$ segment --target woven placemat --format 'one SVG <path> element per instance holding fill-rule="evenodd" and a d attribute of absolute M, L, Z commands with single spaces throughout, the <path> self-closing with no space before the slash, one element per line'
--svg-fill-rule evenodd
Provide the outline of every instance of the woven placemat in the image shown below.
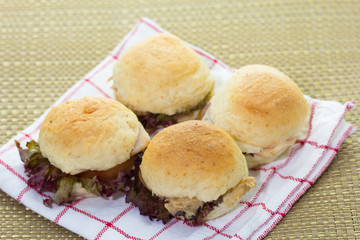
<path fill-rule="evenodd" d="M 146 16 L 152 18 L 169 31 L 215 55 L 233 68 L 248 64 L 259 63 L 274 66 L 285 72 L 298 83 L 304 94 L 317 98 L 343 102 L 360 99 L 360 2 L 350 1 L 277 1 L 273 0 L 237 1 L 175 1 L 72 1 L 0 1 L 0 145 L 6 142 L 32 122 L 60 96 L 108 54 L 141 17 Z M 360 149 L 359 130 L 346 140 L 330 166 L 310 189 L 293 207 L 287 215 L 268 236 L 269 239 L 287 238 L 326 239 L 360 239 L 360 233 Z M 0 239 L 78 239 L 77 235 L 45 219 L 21 205 L 0 190 Z M 360 113 L 359 108 L 348 113 L 345 120 L 359 127 Z"/>

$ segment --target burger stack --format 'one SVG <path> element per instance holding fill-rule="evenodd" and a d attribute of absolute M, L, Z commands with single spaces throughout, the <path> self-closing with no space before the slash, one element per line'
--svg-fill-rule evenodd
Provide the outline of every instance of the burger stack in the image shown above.
<path fill-rule="evenodd" d="M 222 216 L 236 207 L 239 202 L 256 184 L 255 178 L 250 176 L 248 169 L 277 160 L 283 154 L 300 138 L 307 134 L 308 129 L 309 107 L 298 86 L 285 74 L 274 68 L 262 65 L 250 65 L 241 68 L 214 94 L 214 81 L 208 68 L 199 55 L 180 39 L 172 34 L 158 34 L 134 45 L 123 54 L 114 67 L 113 76 L 113 89 L 117 100 L 105 98 L 88 97 L 64 103 L 53 108 L 48 114 L 41 127 L 38 142 L 28 142 L 26 150 L 17 145 L 27 174 L 29 185 L 42 192 L 53 192 L 53 198 L 44 200 L 45 205 L 70 203 L 82 197 L 109 197 L 118 192 L 125 194 L 125 201 L 138 207 L 140 214 L 165 223 L 177 217 L 193 225 L 202 225 L 205 221 Z"/>

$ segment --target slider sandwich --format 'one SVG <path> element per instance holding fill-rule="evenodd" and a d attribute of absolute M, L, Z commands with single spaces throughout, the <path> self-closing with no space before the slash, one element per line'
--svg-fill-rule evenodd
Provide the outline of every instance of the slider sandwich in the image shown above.
<path fill-rule="evenodd" d="M 230 134 L 238 144 L 245 155 L 249 169 L 275 160 L 299 139 L 305 137 L 309 127 L 309 107 L 307 102 L 296 83 L 283 73 L 276 69 L 268 66 L 260 65 L 249 65 L 239 69 L 219 90 L 212 99 L 203 119 L 216 125 L 222 128 Z"/>
<path fill-rule="evenodd" d="M 132 185 L 126 196 L 126 202 L 131 202 L 139 208 L 140 214 L 147 216 L 151 219 L 161 220 L 164 224 L 174 217 L 180 218 L 193 225 L 199 225 L 208 220 L 216 218 L 232 210 L 249 190 L 255 187 L 256 179 L 249 176 L 246 161 L 240 149 L 231 137 L 219 127 L 202 121 L 191 120 L 170 126 L 156 134 L 143 154 L 142 161 L 139 155 L 135 163 L 134 177 Z"/>
<path fill-rule="evenodd" d="M 150 141 L 150 138 L 133 112 L 117 101 L 108 98 L 86 97 L 81 99 L 66 102 L 55 107 L 48 113 L 41 126 L 38 142 L 32 141 L 27 143 L 27 149 L 21 149 L 20 144 L 16 142 L 22 160 L 25 164 L 25 171 L 29 177 L 28 184 L 41 192 L 54 192 L 54 198 L 44 200 L 44 205 L 51 206 L 52 201 L 59 204 L 72 202 L 80 197 L 92 197 L 96 196 L 109 197 L 114 193 L 125 189 L 127 180 L 127 174 L 133 166 L 134 155 L 142 151 Z"/>
<path fill-rule="evenodd" d="M 148 38 L 138 43 L 130 48 L 123 54 L 115 65 L 113 71 L 113 88 L 115 93 L 116 99 L 125 105 L 136 113 L 140 121 L 149 132 L 153 132 L 160 128 L 168 126 L 181 121 L 198 118 L 198 113 L 211 97 L 214 85 L 214 79 L 210 76 L 210 71 L 202 59 L 195 51 L 179 38 L 170 34 L 159 34 Z"/>

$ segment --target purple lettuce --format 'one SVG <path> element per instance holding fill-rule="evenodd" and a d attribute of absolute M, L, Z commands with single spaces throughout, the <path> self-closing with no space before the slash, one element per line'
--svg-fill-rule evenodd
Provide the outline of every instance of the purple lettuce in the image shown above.
<path fill-rule="evenodd" d="M 137 207 L 138 207 L 141 215 L 148 216 L 152 220 L 162 221 L 165 225 L 167 223 L 174 217 L 180 218 L 194 226 L 202 225 L 206 216 L 219 204 L 222 202 L 222 197 L 214 201 L 204 203 L 202 207 L 199 208 L 194 216 L 189 219 L 185 217 L 185 212 L 180 211 L 173 216 L 165 207 L 166 199 L 155 195 L 148 189 L 143 185 L 140 179 L 139 172 L 140 174 L 141 154 L 138 154 L 138 156 L 134 163 L 135 168 L 131 171 L 132 179 L 132 183 L 129 190 L 127 191 L 125 201 L 128 203 L 133 203 Z"/>
<path fill-rule="evenodd" d="M 222 197 L 217 198 L 219 199 L 209 202 L 205 202 L 202 207 L 199 208 L 194 216 L 193 215 L 190 219 L 185 217 L 185 212 L 181 211 L 178 212 L 174 215 L 177 217 L 183 219 L 187 222 L 194 226 L 198 226 L 203 224 L 205 221 L 206 216 L 217 206 L 221 203 L 223 202 L 223 201 Z"/>
<path fill-rule="evenodd" d="M 25 172 L 29 177 L 28 181 L 28 185 L 42 192 L 55 192 L 57 185 L 57 181 L 63 174 L 61 170 L 50 164 L 47 158 L 43 157 L 40 151 L 39 145 L 34 141 L 28 142 L 26 145 L 28 149 L 21 149 L 19 142 L 16 141 L 16 145 L 19 151 L 20 157 L 24 164 Z"/>
<path fill-rule="evenodd" d="M 204 108 L 210 99 L 212 95 L 212 91 L 210 91 L 205 97 L 202 101 L 199 102 L 197 106 L 188 109 L 182 112 L 172 115 L 158 114 L 148 113 L 144 115 L 140 115 L 139 114 L 138 119 L 142 124 L 146 130 L 149 134 L 155 133 L 158 130 L 175 124 L 178 123 L 179 119 L 187 115 L 192 113 L 194 111 L 200 110 Z"/>
<path fill-rule="evenodd" d="M 150 190 L 149 190 L 141 183 L 139 175 L 141 159 L 142 159 L 140 154 L 138 154 L 136 159 L 134 162 L 134 170 L 131 171 L 132 176 L 133 174 L 132 183 L 129 190 L 127 191 L 125 201 L 128 203 L 132 203 L 138 207 L 141 215 L 148 216 L 152 220 L 156 219 L 157 221 L 161 220 L 165 224 L 170 221 L 173 216 L 170 214 L 164 206 L 165 200 L 164 198 L 160 198 L 152 194 Z"/>
<path fill-rule="evenodd" d="M 21 148 L 19 142 L 15 141 L 16 145 L 18 149 L 21 159 L 24 163 L 25 172 L 29 178 L 28 183 L 29 186 L 41 192 L 50 192 L 54 193 L 54 197 L 44 200 L 44 205 L 50 207 L 52 202 L 59 204 L 70 203 L 76 200 L 79 196 L 73 190 L 74 184 L 78 183 L 85 189 L 96 196 L 100 196 L 106 198 L 119 191 L 123 191 L 129 187 L 131 183 L 131 177 L 127 174 L 119 171 L 117 178 L 110 180 L 100 180 L 95 176 L 92 178 L 81 177 L 77 175 L 66 174 L 49 162 L 49 160 L 42 155 L 38 144 L 34 141 L 26 143 L 27 149 Z"/>
<path fill-rule="evenodd" d="M 148 114 L 140 116 L 138 116 L 138 119 L 144 127 L 149 134 L 151 134 L 162 128 L 164 128 L 174 124 L 178 123 L 178 122 L 175 116 L 168 116 L 161 114 L 156 114 L 148 113 Z"/>

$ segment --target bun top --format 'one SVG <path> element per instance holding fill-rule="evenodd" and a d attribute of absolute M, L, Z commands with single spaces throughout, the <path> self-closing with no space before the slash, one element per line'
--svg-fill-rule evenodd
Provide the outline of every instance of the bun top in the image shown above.
<path fill-rule="evenodd" d="M 137 140 L 141 124 L 139 123 L 135 114 L 120 103 L 114 100 L 106 98 L 90 97 L 86 97 L 78 100 L 69 101 L 54 107 L 48 114 L 42 124 L 40 131 L 38 143 L 43 156 L 47 157 L 51 163 L 66 173 L 75 174 L 89 170 L 97 170 L 101 171 L 109 169 L 128 160 L 131 152 Z"/>
<path fill-rule="evenodd" d="M 154 113 L 172 115 L 192 108 L 198 105 L 207 95 L 212 89 L 214 85 L 214 81 L 210 76 L 210 72 L 201 57 L 184 42 L 179 38 L 170 34 L 159 34 L 148 38 L 138 43 L 130 48 L 120 57 L 119 61 L 115 64 L 113 77 L 115 94 L 118 100 L 123 103 L 131 109 L 138 113 Z"/>
<path fill-rule="evenodd" d="M 308 113 L 308 105 L 298 86 L 288 76 L 276 69 L 268 66 L 260 65 L 250 65 L 239 69 L 221 89 L 215 95 L 211 101 L 210 110 L 210 117 L 214 124 L 221 127 L 226 131 L 239 143 L 240 147 L 247 146 L 243 151 L 247 151 L 253 147 L 258 147 L 263 148 L 276 146 L 296 136 L 304 125 L 304 121 L 307 117 Z"/>
<path fill-rule="evenodd" d="M 231 137 L 224 130 L 209 123 L 194 120 L 188 121 L 165 128 L 154 137 L 145 151 L 142 162 L 140 166 L 141 176 L 145 185 L 156 195 L 166 197 L 181 197 L 196 198 L 202 201 L 209 201 L 216 200 L 228 190 L 238 184 L 240 180 L 248 176 L 248 171 L 245 159 L 239 148 Z"/>

